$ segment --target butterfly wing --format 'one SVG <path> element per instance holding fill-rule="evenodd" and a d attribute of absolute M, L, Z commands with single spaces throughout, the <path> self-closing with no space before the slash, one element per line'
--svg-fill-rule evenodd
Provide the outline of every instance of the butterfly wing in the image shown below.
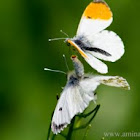
<path fill-rule="evenodd" d="M 109 26 L 112 22 L 113 20 L 112 13 L 108 5 L 102 0 L 97 1 L 97 0 L 95 1 L 90 3 L 86 8 L 83 14 L 80 22 L 78 28 L 77 32 L 77 36 L 83 36 L 81 35 L 88 36 L 89 36 L 97 33 L 103 30 Z"/>
<path fill-rule="evenodd" d="M 99 76 L 92 76 L 91 75 L 87 76 L 88 78 L 84 79 L 86 80 L 81 81 L 81 85 L 83 88 L 87 88 L 85 89 L 89 91 L 87 92 L 91 91 L 95 91 L 97 87 L 101 84 L 107 85 L 109 86 L 118 87 L 128 90 L 130 90 L 130 87 L 127 81 L 123 77 L 115 76 L 103 76 L 97 75 Z"/>
<path fill-rule="evenodd" d="M 106 64 L 96 58 L 89 52 L 85 52 L 88 57 L 84 58 L 89 65 L 100 73 L 103 73 L 104 74 L 108 72 L 108 68 Z"/>
<path fill-rule="evenodd" d="M 95 76 L 94 79 L 98 82 L 102 84 L 115 87 L 119 87 L 127 90 L 130 90 L 130 87 L 127 81 L 127 80 L 122 77 L 116 76 Z"/>
<path fill-rule="evenodd" d="M 57 105 L 52 119 L 52 123 L 51 127 L 53 132 L 54 133 L 56 134 L 61 132 L 68 124 L 70 124 L 71 119 L 77 114 L 80 113 L 82 113 L 88 105 L 91 100 L 93 100 L 93 96 L 91 95 L 85 94 L 85 91 L 79 86 L 71 86 L 67 85 L 63 91 Z"/>
<path fill-rule="evenodd" d="M 121 58 L 121 57 L 124 53 L 124 45 L 121 39 L 117 34 L 112 31 L 109 31 L 105 30 L 103 31 L 102 31 L 94 35 L 89 37 L 88 40 L 90 41 L 91 47 L 87 48 L 85 46 L 85 50 L 91 51 L 90 52 L 91 54 L 97 58 L 107 61 L 115 62 L 117 60 Z"/>

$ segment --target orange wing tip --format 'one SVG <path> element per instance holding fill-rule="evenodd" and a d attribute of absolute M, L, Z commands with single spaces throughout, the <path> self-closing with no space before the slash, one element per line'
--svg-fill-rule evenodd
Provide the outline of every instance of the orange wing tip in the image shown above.
<path fill-rule="evenodd" d="M 95 2 L 92 2 L 88 5 L 83 14 L 83 16 L 89 19 L 97 19 L 108 20 L 112 17 L 112 13 L 110 9 L 106 3 L 100 0 L 101 1 L 97 0 L 99 1 L 96 0 Z"/>

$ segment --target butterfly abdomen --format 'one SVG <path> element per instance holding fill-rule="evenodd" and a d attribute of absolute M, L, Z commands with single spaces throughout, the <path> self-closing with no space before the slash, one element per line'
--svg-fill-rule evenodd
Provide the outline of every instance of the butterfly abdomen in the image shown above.
<path fill-rule="evenodd" d="M 83 65 L 79 60 L 77 57 L 78 56 L 72 55 L 71 59 L 72 59 L 75 70 L 76 75 L 78 79 L 83 78 L 84 73 L 84 69 Z"/>

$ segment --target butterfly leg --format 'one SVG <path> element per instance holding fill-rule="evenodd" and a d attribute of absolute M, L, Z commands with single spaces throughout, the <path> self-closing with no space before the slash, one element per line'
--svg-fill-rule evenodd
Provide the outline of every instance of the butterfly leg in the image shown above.
<path fill-rule="evenodd" d="M 57 102 L 59 99 L 59 94 L 57 94 L 56 96 Z"/>

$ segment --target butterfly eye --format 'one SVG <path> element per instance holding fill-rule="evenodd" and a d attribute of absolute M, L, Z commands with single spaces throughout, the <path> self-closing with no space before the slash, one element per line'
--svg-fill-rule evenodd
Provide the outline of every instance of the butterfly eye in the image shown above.
<path fill-rule="evenodd" d="M 71 46 L 71 44 L 67 42 L 67 46 Z"/>

